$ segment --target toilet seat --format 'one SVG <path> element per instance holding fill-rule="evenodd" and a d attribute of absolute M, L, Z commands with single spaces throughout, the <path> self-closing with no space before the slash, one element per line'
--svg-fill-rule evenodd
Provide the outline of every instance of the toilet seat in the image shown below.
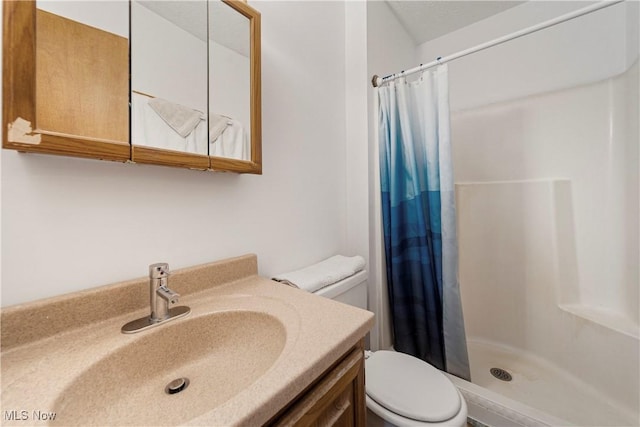
<path fill-rule="evenodd" d="M 468 409 L 465 401 L 460 393 L 461 403 L 461 411 L 453 418 L 445 421 L 433 423 L 418 421 L 403 417 L 394 413 L 379 405 L 372 399 L 366 395 L 366 404 L 368 412 L 367 426 L 374 427 L 389 427 L 390 425 L 400 427 L 467 427 L 467 415 Z"/>
<path fill-rule="evenodd" d="M 462 405 L 462 399 L 456 387 L 436 368 L 421 360 L 406 354 L 392 351 L 378 351 L 371 354 L 366 360 L 366 393 L 369 398 L 385 409 L 402 417 L 419 422 L 432 423 L 437 423 L 450 420 L 460 413 Z"/>

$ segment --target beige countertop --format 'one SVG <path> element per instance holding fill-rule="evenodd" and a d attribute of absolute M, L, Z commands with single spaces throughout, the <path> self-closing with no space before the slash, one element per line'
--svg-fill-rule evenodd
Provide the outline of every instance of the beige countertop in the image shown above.
<path fill-rule="evenodd" d="M 373 313 L 316 296 L 258 276 L 256 256 L 250 255 L 176 271 L 169 279 L 169 287 L 182 294 L 179 305 L 189 306 L 193 311 L 187 316 L 136 334 L 122 334 L 120 328 L 127 322 L 148 314 L 148 279 L 140 279 L 8 308 L 2 310 L 1 407 L 4 425 L 261 425 L 269 420 L 361 339 L 373 325 Z M 154 347 L 153 337 L 163 333 L 176 334 L 185 355 L 206 351 L 208 363 L 220 363 L 229 375 L 205 376 L 202 365 L 195 363 L 183 365 L 193 384 L 182 393 L 167 396 L 162 390 L 150 392 L 145 388 L 152 382 L 144 372 L 136 372 L 125 366 L 129 360 L 156 354 L 161 367 L 171 374 L 172 354 L 165 354 L 165 348 Z M 233 351 L 216 351 L 215 342 L 234 339 L 233 316 L 242 312 L 244 335 L 234 341 Z M 217 323 L 208 330 L 190 327 L 214 314 Z M 53 421 L 40 419 L 51 413 L 56 413 Z M 245 378 L 241 377 L 249 371 L 258 372 Z M 157 383 L 165 381 L 160 371 Z M 275 354 L 272 361 L 265 354 Z M 85 379 L 92 374 L 90 384 Z"/>

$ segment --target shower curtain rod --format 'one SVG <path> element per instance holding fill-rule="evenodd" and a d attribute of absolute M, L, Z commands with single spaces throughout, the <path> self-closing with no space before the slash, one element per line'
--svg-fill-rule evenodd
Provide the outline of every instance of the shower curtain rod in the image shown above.
<path fill-rule="evenodd" d="M 400 77 L 407 76 L 462 57 L 503 43 L 550 27 L 564 22 L 590 13 L 622 2 L 623 0 L 613 0 L 594 4 L 543 22 L 538 24 L 512 33 L 444 57 L 439 57 L 434 61 L 420 65 L 411 69 L 383 77 L 373 75 L 372 82 L 373 87 L 378 87 L 387 82 L 392 81 Z"/>

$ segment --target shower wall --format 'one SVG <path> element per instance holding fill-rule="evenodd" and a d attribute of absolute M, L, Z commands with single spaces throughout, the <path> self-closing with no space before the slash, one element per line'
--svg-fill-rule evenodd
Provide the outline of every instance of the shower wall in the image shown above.
<path fill-rule="evenodd" d="M 583 381 L 614 405 L 622 405 L 632 418 L 639 411 L 639 325 L 638 220 L 639 216 L 638 155 L 638 97 L 638 2 L 627 2 L 450 63 L 453 150 L 458 210 L 461 289 L 468 339 L 489 341 L 540 357 Z M 586 5 L 564 2 L 528 2 L 503 13 L 420 46 L 418 62 L 425 62 Z"/>
<path fill-rule="evenodd" d="M 452 136 L 456 166 L 461 288 L 468 339 L 489 341 L 524 351 L 544 359 L 577 377 L 633 414 L 638 412 L 639 367 L 637 309 L 638 292 L 637 235 L 627 232 L 638 217 L 638 194 L 637 165 L 625 165 L 625 155 L 637 159 L 637 139 L 614 137 L 625 131 L 611 126 L 624 118 L 613 116 L 629 99 L 616 87 L 637 73 L 637 64 L 627 75 L 600 83 L 456 113 L 452 118 Z M 601 287 L 600 295 L 589 294 L 591 287 Z"/>
<path fill-rule="evenodd" d="M 555 222 L 558 229 L 558 255 L 562 261 L 558 266 L 559 283 L 556 289 L 558 303 L 567 310 L 604 324 L 626 334 L 638 337 L 638 299 L 637 232 L 638 204 L 637 119 L 632 116 L 634 107 L 629 105 L 637 95 L 638 64 L 623 75 L 597 83 L 454 113 L 452 121 L 452 132 L 456 181 L 466 194 L 477 187 L 466 183 L 483 183 L 491 188 L 502 188 L 487 182 L 526 182 L 531 180 L 555 183 L 557 200 Z M 527 198 L 524 186 L 520 197 Z"/>
<path fill-rule="evenodd" d="M 566 250 L 576 253 L 573 267 L 564 269 L 563 288 L 558 290 L 559 302 L 568 310 L 633 335 L 638 335 L 638 202 L 638 175 L 637 66 L 640 5 L 636 2 L 625 2 L 455 61 L 450 66 L 450 93 L 452 110 L 465 117 L 464 122 L 493 123 L 495 127 L 469 125 L 466 129 L 454 126 L 453 134 L 479 136 L 491 142 L 477 141 L 463 148 L 467 156 L 459 156 L 454 164 L 457 182 L 462 182 L 570 178 L 572 208 L 575 215 L 566 226 L 576 228 L 574 247 Z M 584 6 L 586 2 L 529 2 L 419 46 L 420 61 L 447 54 Z M 460 152 L 465 142 L 457 138 L 453 140 L 454 148 Z M 541 108 L 526 110 L 536 102 Z M 535 121 L 544 121 L 546 129 Z M 555 97 L 543 98 L 554 93 Z"/>

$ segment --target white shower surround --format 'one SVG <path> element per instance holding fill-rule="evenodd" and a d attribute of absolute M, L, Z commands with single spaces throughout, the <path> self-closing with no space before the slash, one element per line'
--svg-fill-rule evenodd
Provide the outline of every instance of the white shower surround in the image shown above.
<path fill-rule="evenodd" d="M 624 75 L 601 82 L 460 112 L 453 114 L 454 149 L 457 183 L 462 190 L 473 184 L 481 184 L 488 188 L 487 196 L 495 195 L 498 184 L 521 183 L 528 181 L 559 181 L 555 191 L 558 228 L 558 256 L 562 261 L 557 268 L 562 284 L 557 286 L 557 303 L 567 310 L 590 318 L 622 333 L 638 338 L 637 232 L 638 204 L 638 165 L 632 163 L 637 157 L 637 120 L 631 112 L 638 107 L 630 105 L 638 91 L 638 67 L 637 63 Z M 602 286 L 605 282 L 616 286 Z"/>
<path fill-rule="evenodd" d="M 521 403 L 577 425 L 637 425 L 639 409 L 638 272 L 638 61 L 623 74 L 603 81 L 461 111 L 451 115 L 458 202 L 461 288 L 474 383 L 512 398 L 527 396 Z M 497 348 L 511 348 L 514 357 L 494 361 L 511 366 L 497 366 L 508 369 L 521 365 L 522 355 L 541 361 L 537 380 L 545 385 L 523 384 L 527 391 L 496 387 L 496 383 L 474 376 L 474 365 L 486 365 L 486 353 L 471 350 L 478 341 Z M 543 373 L 556 370 L 566 381 L 556 381 Z M 553 404 L 541 390 L 557 396 L 563 404 Z M 587 394 L 563 393 L 562 390 L 590 390 Z"/>

